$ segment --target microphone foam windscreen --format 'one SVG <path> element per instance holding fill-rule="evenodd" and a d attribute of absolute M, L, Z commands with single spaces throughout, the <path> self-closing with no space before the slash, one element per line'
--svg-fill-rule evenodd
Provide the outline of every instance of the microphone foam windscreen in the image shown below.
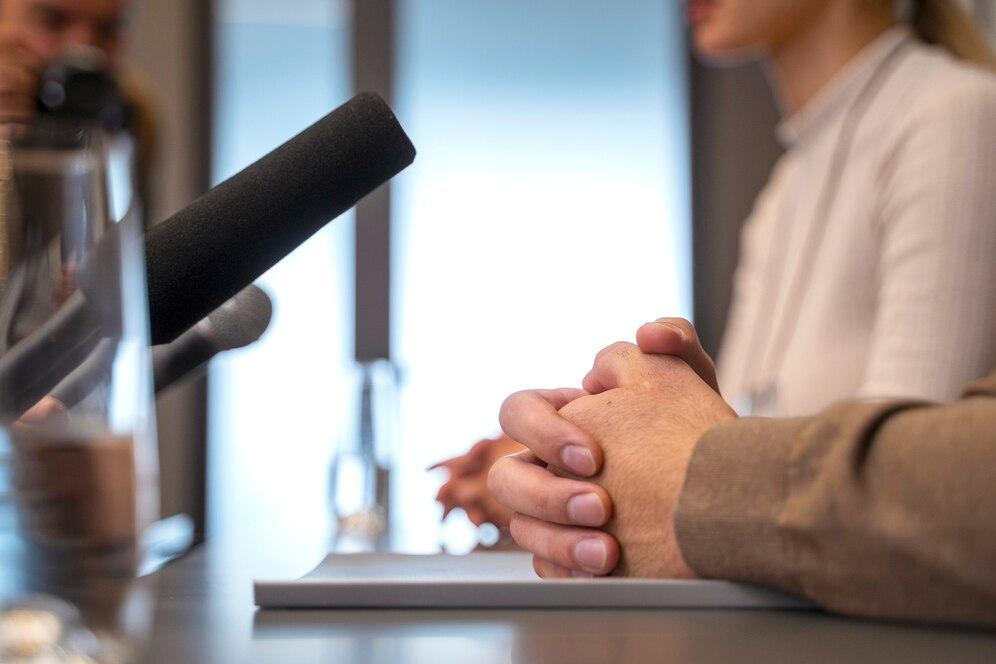
<path fill-rule="evenodd" d="M 324 226 L 413 162 L 416 150 L 386 103 L 376 94 L 362 93 L 266 156 L 218 186 L 169 219 L 152 228 L 146 236 L 146 250 L 152 343 L 159 344 L 170 342 L 260 276 Z"/>

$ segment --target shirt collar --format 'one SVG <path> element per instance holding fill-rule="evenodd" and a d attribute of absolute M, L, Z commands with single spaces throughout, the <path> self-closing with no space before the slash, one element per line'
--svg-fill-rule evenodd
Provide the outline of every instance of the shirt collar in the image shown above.
<path fill-rule="evenodd" d="M 908 27 L 901 25 L 889 29 L 864 48 L 850 61 L 800 109 L 783 120 L 777 128 L 778 139 L 786 148 L 803 141 L 818 129 L 845 112 L 881 63 L 902 43 L 911 38 L 911 33 Z"/>

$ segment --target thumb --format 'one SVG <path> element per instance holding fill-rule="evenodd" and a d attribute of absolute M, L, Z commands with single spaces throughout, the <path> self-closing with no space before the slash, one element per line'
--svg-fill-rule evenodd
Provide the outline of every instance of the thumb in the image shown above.
<path fill-rule="evenodd" d="M 719 394 L 719 390 L 714 362 L 702 347 L 696 331 L 691 322 L 681 318 L 660 318 L 653 322 L 645 324 L 638 329 L 636 337 L 638 346 L 643 353 L 675 356 L 688 364 L 698 376 Z"/>

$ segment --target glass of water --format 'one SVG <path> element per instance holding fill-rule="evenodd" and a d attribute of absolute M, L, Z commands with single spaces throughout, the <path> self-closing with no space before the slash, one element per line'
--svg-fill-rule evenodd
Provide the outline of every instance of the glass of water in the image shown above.
<path fill-rule="evenodd" d="M 359 363 L 356 384 L 356 409 L 345 430 L 334 453 L 330 471 L 329 491 L 334 519 L 334 549 L 344 552 L 387 549 L 390 544 L 391 476 L 398 425 L 398 369 L 390 360 L 384 359 Z"/>
<path fill-rule="evenodd" d="M 127 662 L 129 649 L 117 630 L 141 562 L 140 535 L 158 516 L 158 475 L 141 216 L 131 174 L 132 148 L 130 140 L 93 129 L 53 126 L 33 129 L 13 144 L 0 144 L 0 604 L 0 660 Z"/>

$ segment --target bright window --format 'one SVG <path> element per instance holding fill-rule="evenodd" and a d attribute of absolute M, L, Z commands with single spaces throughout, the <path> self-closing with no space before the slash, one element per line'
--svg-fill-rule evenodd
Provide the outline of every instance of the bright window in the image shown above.
<path fill-rule="evenodd" d="M 638 324 L 660 315 L 689 315 L 691 307 L 689 182 L 685 44 L 679 4 L 654 0 L 500 0 L 398 0 L 397 111 L 420 153 L 415 165 L 395 181 L 394 349 L 403 373 L 401 437 L 393 490 L 405 548 L 432 551 L 440 541 L 433 498 L 438 479 L 424 472 L 428 463 L 465 450 L 476 439 L 497 432 L 497 407 L 509 392 L 528 387 L 578 384 L 598 348 L 618 339 L 631 339 Z M 332 449 L 353 418 L 351 219 L 333 224 L 261 280 L 277 304 L 274 325 L 262 343 L 217 361 L 212 381 L 210 498 L 212 531 L 249 517 L 269 522 L 273 538 L 309 531 L 320 548 L 328 528 L 327 478 Z M 216 179 L 233 173 L 349 97 L 349 2 L 222 0 L 218 8 Z"/>
<path fill-rule="evenodd" d="M 272 325 L 263 340 L 244 351 L 227 353 L 214 363 L 211 386 L 209 487 L 209 527 L 213 534 L 252 522 L 246 531 L 258 533 L 263 522 L 275 542 L 302 533 L 313 533 L 318 547 L 327 522 L 325 484 L 330 455 L 344 413 L 345 379 L 351 350 L 352 276 L 352 218 L 350 214 L 325 228 L 258 282 L 272 295 L 275 310 Z M 305 128 L 350 97 L 349 12 L 345 1 L 297 0 L 277 3 L 266 0 L 222 0 L 216 4 L 216 53 L 215 180 L 222 180 Z"/>
<path fill-rule="evenodd" d="M 422 472 L 429 462 L 466 450 L 471 442 L 497 431 L 497 412 L 503 397 L 520 388 L 579 384 L 597 350 L 615 340 L 631 339 L 638 325 L 660 315 L 688 315 L 691 309 L 689 180 L 685 45 L 679 4 L 654 0 L 503 0 L 494 3 L 457 0 L 400 0 L 399 106 L 403 121 L 420 152 L 415 167 L 400 179 L 396 198 L 395 349 L 405 374 L 399 479 L 407 513 L 403 523 L 418 523 L 437 483 Z"/>

